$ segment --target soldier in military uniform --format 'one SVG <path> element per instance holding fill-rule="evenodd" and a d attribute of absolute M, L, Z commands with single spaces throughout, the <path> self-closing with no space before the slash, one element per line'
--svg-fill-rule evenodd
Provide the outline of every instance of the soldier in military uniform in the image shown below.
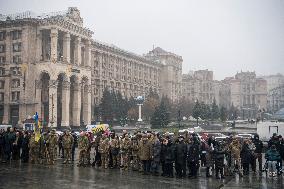
<path fill-rule="evenodd" d="M 128 134 L 126 134 L 123 140 L 122 139 L 120 150 L 121 148 L 122 161 L 122 165 L 124 170 L 128 170 L 130 158 L 129 159 L 130 154 L 131 140 L 129 138 Z"/>
<path fill-rule="evenodd" d="M 132 138 L 131 141 L 131 148 L 132 164 L 132 169 L 136 171 L 139 170 L 139 144 L 136 136 Z"/>
<path fill-rule="evenodd" d="M 242 148 L 240 143 L 239 143 L 238 139 L 234 139 L 230 145 L 229 144 L 228 150 L 230 153 L 231 157 L 231 161 L 230 172 L 232 173 L 237 170 L 237 172 L 238 172 L 240 176 L 242 176 L 241 165 L 240 158 L 241 160 L 240 153 Z"/>
<path fill-rule="evenodd" d="M 110 148 L 109 139 L 105 136 L 107 135 L 103 135 L 98 148 L 99 152 L 101 155 L 102 164 L 101 167 L 106 169 L 108 168 L 109 158 L 109 152 Z"/>
<path fill-rule="evenodd" d="M 40 148 L 39 142 L 35 141 L 35 133 L 33 133 L 29 142 L 29 152 L 30 162 L 33 163 L 38 163 L 39 150 Z"/>
<path fill-rule="evenodd" d="M 114 135 L 116 134 L 114 132 L 111 136 L 110 145 L 110 150 L 112 157 L 112 167 L 115 168 L 119 167 L 120 161 L 119 151 L 120 143 L 119 145 L 119 140 L 118 136 Z"/>
<path fill-rule="evenodd" d="M 48 137 L 49 133 L 47 132 L 46 132 L 42 133 L 42 134 L 39 141 L 40 145 L 40 162 L 41 164 L 46 163 L 48 163 L 49 159 L 48 145 L 47 142 Z"/>
<path fill-rule="evenodd" d="M 50 159 L 47 161 L 51 163 L 49 164 L 54 164 L 56 159 L 56 152 L 57 148 L 56 148 L 58 144 L 58 137 L 54 128 L 49 135 L 47 141 L 46 141 L 48 148 L 49 157 L 48 158 Z"/>
<path fill-rule="evenodd" d="M 88 137 L 87 137 L 85 132 L 82 132 L 80 136 L 78 144 L 79 150 L 79 162 L 78 166 L 86 165 L 87 163 L 87 152 L 89 144 L 89 142 Z"/>
<path fill-rule="evenodd" d="M 74 140 L 72 135 L 71 135 L 69 130 L 67 130 L 66 129 L 65 134 L 62 139 L 62 143 L 64 151 L 64 162 L 63 162 L 64 164 L 72 162 L 71 161 L 71 151 Z"/>

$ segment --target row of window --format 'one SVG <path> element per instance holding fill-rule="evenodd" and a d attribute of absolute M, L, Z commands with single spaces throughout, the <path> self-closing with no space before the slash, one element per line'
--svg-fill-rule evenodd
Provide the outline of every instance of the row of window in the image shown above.
<path fill-rule="evenodd" d="M 21 39 L 22 35 L 22 31 L 20 30 L 13 30 L 15 31 L 11 31 L 10 33 L 12 40 L 16 40 Z M 6 39 L 7 33 L 6 31 L 0 31 L 0 41 L 2 41 Z"/>
<path fill-rule="evenodd" d="M 6 70 L 2 67 L 0 67 L 0 76 L 4 76 L 5 74 L 6 71 L 7 72 L 9 73 L 6 73 L 6 74 L 10 74 L 16 76 L 21 75 L 21 68 L 19 67 L 12 67 L 11 66 L 10 71 L 7 70 L 5 71 Z"/>
<path fill-rule="evenodd" d="M 20 92 L 18 91 L 15 91 L 11 92 L 11 99 L 13 102 L 21 100 L 20 99 Z M 0 102 L 4 102 L 4 93 L 2 93 L 4 92 L 0 93 Z"/>
<path fill-rule="evenodd" d="M 20 79 L 13 79 L 11 83 L 11 88 L 16 88 L 20 87 Z M 0 81 L 0 89 L 4 89 L 5 83 L 5 81 Z"/>
<path fill-rule="evenodd" d="M 22 43 L 20 42 L 16 42 L 18 43 L 13 43 L 12 46 L 13 52 L 21 52 L 22 48 Z M 6 50 L 6 45 L 5 44 L 1 44 L 0 47 L 0 53 L 4 53 Z"/>
<path fill-rule="evenodd" d="M 12 63 L 14 63 L 18 64 L 22 63 L 22 60 L 20 55 L 14 55 L 12 58 Z M 6 63 L 6 57 L 4 56 L 0 56 L 0 62 L 1 64 Z"/>

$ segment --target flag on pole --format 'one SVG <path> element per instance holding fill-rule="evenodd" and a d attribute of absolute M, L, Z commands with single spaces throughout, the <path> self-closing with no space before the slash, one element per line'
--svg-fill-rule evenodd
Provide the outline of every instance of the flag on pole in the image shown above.
<path fill-rule="evenodd" d="M 40 138 L 40 131 L 39 126 L 40 126 L 38 118 L 38 113 L 36 112 L 34 116 L 35 124 L 35 132 L 34 130 L 35 134 L 35 141 L 38 142 Z"/>

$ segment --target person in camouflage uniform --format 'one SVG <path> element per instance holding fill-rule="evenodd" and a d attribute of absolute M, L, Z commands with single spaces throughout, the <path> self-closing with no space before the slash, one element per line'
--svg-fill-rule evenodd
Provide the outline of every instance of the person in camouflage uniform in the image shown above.
<path fill-rule="evenodd" d="M 129 138 L 128 134 L 126 134 L 123 140 L 122 140 L 120 148 L 122 157 L 122 165 L 124 170 L 128 170 L 130 158 L 129 159 L 130 154 L 131 150 L 130 152 L 131 146 L 131 140 Z"/>
<path fill-rule="evenodd" d="M 240 176 L 242 176 L 241 165 L 241 160 L 240 153 L 242 148 L 240 143 L 239 143 L 238 139 L 234 139 L 230 145 L 228 147 L 228 151 L 230 152 L 231 158 L 230 173 L 234 173 L 232 172 L 236 171 L 238 172 Z M 237 169 L 237 170 L 234 169 L 238 168 Z"/>
<path fill-rule="evenodd" d="M 117 137 L 114 133 L 111 135 L 110 146 L 110 150 L 112 157 L 112 167 L 115 168 L 119 167 L 120 161 L 119 151 L 120 143 L 119 145 L 119 140 L 118 135 Z"/>
<path fill-rule="evenodd" d="M 35 133 L 33 133 L 29 142 L 29 158 L 31 163 L 38 163 L 38 159 L 40 146 L 39 142 L 35 141 Z"/>
<path fill-rule="evenodd" d="M 72 135 L 71 135 L 69 130 L 68 129 L 65 133 L 65 134 L 62 139 L 62 143 L 64 151 L 64 163 L 63 161 L 64 165 L 66 163 L 70 163 L 71 161 L 71 151 L 73 143 L 73 139 L 74 140 Z"/>
<path fill-rule="evenodd" d="M 78 144 L 79 150 L 79 162 L 78 166 L 86 165 L 87 163 L 87 152 L 89 144 L 89 142 L 88 137 L 87 137 L 85 132 L 82 132 L 80 137 L 79 140 Z"/>
<path fill-rule="evenodd" d="M 131 148 L 132 164 L 132 169 L 136 171 L 139 170 L 139 146 L 138 141 L 136 136 L 134 136 L 131 140 Z"/>
<path fill-rule="evenodd" d="M 110 148 L 109 139 L 105 136 L 107 135 L 103 135 L 99 145 L 98 149 L 101 155 L 102 165 L 101 164 L 102 169 L 104 167 L 106 169 L 108 168 L 109 158 L 109 152 Z"/>
<path fill-rule="evenodd" d="M 50 164 L 54 164 L 56 159 L 56 154 L 58 142 L 58 137 L 54 128 L 49 135 L 46 143 L 47 143 L 48 148 L 49 158 L 48 162 L 50 162 Z"/>
<path fill-rule="evenodd" d="M 49 159 L 48 144 L 46 143 L 48 138 L 48 134 L 50 133 L 45 132 L 44 131 L 41 135 L 39 142 L 40 146 L 40 151 L 39 149 L 40 157 L 39 155 L 40 159 L 40 163 L 42 164 L 47 163 Z"/>

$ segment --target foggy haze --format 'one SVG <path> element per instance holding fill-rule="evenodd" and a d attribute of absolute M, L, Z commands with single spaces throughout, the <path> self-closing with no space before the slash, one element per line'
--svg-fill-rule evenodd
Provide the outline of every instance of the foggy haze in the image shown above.
<path fill-rule="evenodd" d="M 264 75 L 280 73 L 284 74 L 284 0 L 278 0 L 163 0 L 82 0 L 78 1 L 72 0 L 0 0 L 0 14 L 9 14 L 23 12 L 29 10 L 36 13 L 43 13 L 67 10 L 68 7 L 78 7 L 81 12 L 81 16 L 84 20 L 84 26 L 94 31 L 93 38 L 107 43 L 113 44 L 121 48 L 142 55 L 153 49 L 153 44 L 183 57 L 183 73 L 188 73 L 189 70 L 208 69 L 214 71 L 214 75 L 215 79 L 222 79 L 228 76 L 234 76 L 237 72 L 244 71 L 256 71 L 256 75 Z"/>

